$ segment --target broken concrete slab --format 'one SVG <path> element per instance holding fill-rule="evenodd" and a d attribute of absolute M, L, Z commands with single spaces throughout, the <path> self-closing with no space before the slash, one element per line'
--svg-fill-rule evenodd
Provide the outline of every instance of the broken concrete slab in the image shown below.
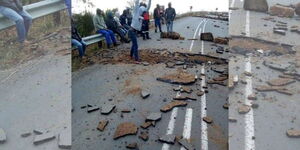
<path fill-rule="evenodd" d="M 267 81 L 268 84 L 272 86 L 283 86 L 288 85 L 292 83 L 297 82 L 295 80 L 286 78 L 277 78 L 279 79 L 274 79 Z"/>
<path fill-rule="evenodd" d="M 147 141 L 149 139 L 149 135 L 148 132 L 141 131 L 143 132 L 140 132 L 139 138 L 145 141 Z"/>
<path fill-rule="evenodd" d="M 199 91 L 195 94 L 198 96 L 201 96 L 205 94 L 205 91 Z"/>
<path fill-rule="evenodd" d="M 150 96 L 150 91 L 148 90 L 142 90 L 141 92 L 141 96 L 144 100 L 145 99 Z"/>
<path fill-rule="evenodd" d="M 176 84 L 187 85 L 195 83 L 197 79 L 196 80 L 195 75 L 180 71 L 179 72 L 173 73 L 157 78 L 158 81 L 166 82 L 167 83 Z"/>
<path fill-rule="evenodd" d="M 228 77 L 226 76 L 220 76 L 212 79 L 215 81 L 224 81 L 228 79 Z"/>
<path fill-rule="evenodd" d="M 117 128 L 114 134 L 113 139 L 115 139 L 115 140 L 122 137 L 129 135 L 136 135 L 138 130 L 138 128 L 134 123 L 128 122 L 122 122 L 124 123 L 120 123 Z"/>
<path fill-rule="evenodd" d="M 32 133 L 29 131 L 23 131 L 25 132 L 21 133 L 21 137 L 25 137 L 23 138 L 30 136 Z"/>
<path fill-rule="evenodd" d="M 145 122 L 140 126 L 144 129 L 146 129 L 151 126 L 155 126 L 155 124 L 153 124 L 153 121 L 147 121 Z"/>
<path fill-rule="evenodd" d="M 207 32 L 205 33 L 201 33 L 200 39 L 204 41 L 209 41 L 213 42 L 214 40 L 213 34 L 211 32 Z"/>
<path fill-rule="evenodd" d="M 262 85 L 255 88 L 255 89 L 260 92 L 274 91 L 281 90 L 285 90 L 285 88 L 284 87 L 272 86 L 266 85 Z"/>
<path fill-rule="evenodd" d="M 253 109 L 257 109 L 259 106 L 260 105 L 256 103 L 252 103 L 251 106 Z"/>
<path fill-rule="evenodd" d="M 167 68 L 174 68 L 176 64 L 172 62 L 167 62 L 166 65 Z"/>
<path fill-rule="evenodd" d="M 99 110 L 100 108 L 96 106 L 91 106 L 93 107 L 88 107 L 87 110 L 88 114 L 89 113 Z"/>
<path fill-rule="evenodd" d="M 195 150 L 195 147 L 191 144 L 189 143 L 187 139 L 183 138 L 179 140 L 178 143 L 188 150 Z"/>
<path fill-rule="evenodd" d="M 5 131 L 3 130 L 5 129 L 0 128 L 0 143 L 2 143 L 6 142 L 6 137 L 7 139 Z"/>
<path fill-rule="evenodd" d="M 206 124 L 211 124 L 213 121 L 214 120 L 210 117 L 207 116 L 202 118 L 204 122 L 208 123 Z"/>
<path fill-rule="evenodd" d="M 273 33 L 282 35 L 286 35 L 286 31 L 285 30 L 279 29 L 274 28 L 273 31 Z"/>
<path fill-rule="evenodd" d="M 105 128 L 109 122 L 108 120 L 101 120 L 98 125 L 97 128 L 99 131 L 104 131 Z"/>
<path fill-rule="evenodd" d="M 185 95 L 181 94 L 183 95 L 175 95 L 177 96 L 172 99 L 176 100 L 196 100 L 198 99 L 189 95 Z"/>
<path fill-rule="evenodd" d="M 33 143 L 36 145 L 44 143 L 52 140 L 55 139 L 56 136 L 52 133 L 50 131 L 49 133 L 45 133 L 38 135 L 35 136 Z"/>
<path fill-rule="evenodd" d="M 287 136 L 293 138 L 300 138 L 300 130 L 290 129 L 286 131 Z"/>
<path fill-rule="evenodd" d="M 255 93 L 251 93 L 253 94 L 250 94 L 247 98 L 250 100 L 257 100 L 257 97 Z"/>
<path fill-rule="evenodd" d="M 138 146 L 136 142 L 134 143 L 128 143 L 130 144 L 126 145 L 126 148 L 131 149 L 138 149 Z"/>
<path fill-rule="evenodd" d="M 233 123 L 237 122 L 237 119 L 230 117 L 229 118 L 229 122 L 233 122 Z"/>
<path fill-rule="evenodd" d="M 71 129 L 70 131 L 66 130 L 62 131 L 58 136 L 58 144 L 59 148 L 64 149 L 71 149 L 72 144 Z"/>
<path fill-rule="evenodd" d="M 207 84 L 215 84 L 223 86 L 226 86 L 226 83 L 222 81 L 209 80 L 208 79 Z"/>
<path fill-rule="evenodd" d="M 244 114 L 248 113 L 251 109 L 251 107 L 247 105 L 242 105 L 238 107 L 238 111 L 240 114 Z"/>
<path fill-rule="evenodd" d="M 267 1 L 268 0 L 245 0 L 244 3 L 243 9 L 244 8 L 246 10 L 254 11 L 263 12 L 267 12 L 269 8 Z"/>
<path fill-rule="evenodd" d="M 277 4 L 275 5 L 270 7 L 270 12 L 269 10 L 270 15 L 273 15 L 281 17 L 288 17 L 290 18 L 294 16 L 295 12 L 295 10 L 293 8 Z"/>
<path fill-rule="evenodd" d="M 214 43 L 227 45 L 229 43 L 229 39 L 227 38 L 220 37 L 216 37 L 214 40 Z"/>
<path fill-rule="evenodd" d="M 168 135 L 164 135 L 159 138 L 159 142 L 160 141 L 164 143 L 170 144 L 174 144 L 175 142 L 175 140 L 176 136 L 172 134 L 166 134 Z"/>
<path fill-rule="evenodd" d="M 115 109 L 116 105 L 108 104 L 104 106 L 103 105 L 101 112 L 101 114 L 108 115 L 109 114 Z"/>
<path fill-rule="evenodd" d="M 163 106 L 160 110 L 163 112 L 167 112 L 171 110 L 175 107 L 186 106 L 187 104 L 187 102 L 183 101 L 179 101 L 175 100 L 177 101 L 173 101 Z"/>
<path fill-rule="evenodd" d="M 34 133 L 38 135 L 45 133 L 46 133 L 46 130 L 45 129 L 37 128 L 33 130 Z"/>
<path fill-rule="evenodd" d="M 156 112 L 158 113 L 151 113 L 146 117 L 146 121 L 157 121 L 161 119 L 162 115 L 160 112 Z"/>

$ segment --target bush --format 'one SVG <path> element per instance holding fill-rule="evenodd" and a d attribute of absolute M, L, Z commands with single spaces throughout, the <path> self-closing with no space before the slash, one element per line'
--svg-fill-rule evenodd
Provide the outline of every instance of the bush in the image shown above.
<path fill-rule="evenodd" d="M 84 12 L 86 13 L 79 14 L 75 14 L 73 15 L 74 21 L 78 30 L 79 34 L 83 37 L 84 37 L 94 34 L 93 16 L 93 14 L 89 12 Z"/>

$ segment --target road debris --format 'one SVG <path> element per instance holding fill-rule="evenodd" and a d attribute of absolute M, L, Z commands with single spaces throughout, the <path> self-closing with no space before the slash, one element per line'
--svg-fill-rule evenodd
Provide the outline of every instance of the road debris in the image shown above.
<path fill-rule="evenodd" d="M 207 41 L 214 42 L 214 38 L 212 33 L 211 32 L 207 32 L 205 33 L 201 33 L 200 39 L 204 41 Z"/>
<path fill-rule="evenodd" d="M 198 99 L 189 95 L 183 94 L 180 95 L 177 95 L 172 99 L 177 100 L 196 100 Z"/>
<path fill-rule="evenodd" d="M 224 38 L 222 37 L 218 37 L 214 38 L 214 43 L 221 44 L 228 45 L 229 41 L 230 40 L 226 37 Z"/>
<path fill-rule="evenodd" d="M 149 90 L 142 90 L 141 92 L 141 96 L 144 100 L 145 99 L 150 96 L 150 94 Z"/>
<path fill-rule="evenodd" d="M 5 131 L 1 128 L 0 129 L 0 143 L 2 143 L 6 142 L 6 135 Z"/>
<path fill-rule="evenodd" d="M 160 37 L 163 38 L 169 38 L 175 40 L 179 40 L 177 39 L 181 40 L 183 40 L 186 39 L 179 34 L 180 33 L 175 32 L 171 32 L 169 33 L 165 32 L 161 32 L 161 33 Z"/>
<path fill-rule="evenodd" d="M 138 149 L 138 146 L 136 142 L 134 143 L 128 143 L 130 144 L 126 145 L 126 148 L 131 149 Z"/>
<path fill-rule="evenodd" d="M 227 103 L 226 102 L 223 106 L 224 109 L 229 109 L 229 106 L 231 106 Z"/>
<path fill-rule="evenodd" d="M 172 134 L 166 134 L 168 135 L 164 135 L 159 138 L 159 142 L 160 141 L 164 143 L 170 144 L 174 144 L 175 142 L 175 140 L 176 136 Z"/>
<path fill-rule="evenodd" d="M 296 82 L 296 81 L 292 79 L 282 78 L 277 78 L 279 79 L 274 79 L 267 81 L 268 84 L 272 86 L 283 86 L 291 84 L 295 82 Z"/>
<path fill-rule="evenodd" d="M 238 107 L 238 111 L 240 114 L 244 114 L 248 113 L 251 109 L 251 107 L 247 105 L 242 105 Z"/>
<path fill-rule="evenodd" d="M 294 16 L 295 12 L 295 10 L 293 8 L 277 4 L 275 5 L 270 7 L 270 12 L 269 10 L 270 15 L 273 15 L 281 17 L 288 17 L 290 18 Z"/>
<path fill-rule="evenodd" d="M 135 135 L 137 134 L 138 128 L 134 123 L 129 122 L 126 122 L 119 124 L 114 134 L 113 139 L 115 139 L 115 140 L 119 138 L 123 137 L 127 135 Z"/>
<path fill-rule="evenodd" d="M 24 131 L 21 135 L 21 137 L 25 137 L 23 138 L 30 136 L 32 133 L 29 131 L 25 132 Z"/>
<path fill-rule="evenodd" d="M 140 126 L 144 129 L 146 129 L 151 126 L 155 126 L 155 121 L 147 121 L 145 122 Z"/>
<path fill-rule="evenodd" d="M 149 139 L 149 135 L 147 131 L 141 131 L 139 137 L 141 139 L 145 141 L 147 141 Z"/>
<path fill-rule="evenodd" d="M 99 131 L 104 131 L 105 128 L 109 122 L 108 120 L 101 120 L 98 125 L 97 128 Z"/>
<path fill-rule="evenodd" d="M 184 138 L 183 138 L 179 140 L 178 143 L 188 150 L 195 150 L 194 146 L 188 142 L 188 140 Z"/>
<path fill-rule="evenodd" d="M 173 101 L 167 104 L 160 109 L 162 112 L 167 112 L 173 109 L 174 107 L 185 106 L 187 105 L 187 102 L 183 101 L 180 101 L 176 100 L 174 101 Z"/>
<path fill-rule="evenodd" d="M 160 77 L 157 78 L 158 81 L 166 82 L 167 83 L 176 84 L 187 85 L 192 84 L 196 82 L 196 79 L 194 74 L 190 74 L 182 71 L 176 71 L 178 72 L 168 74 L 164 76 Z"/>
<path fill-rule="evenodd" d="M 93 107 L 88 107 L 87 110 L 88 114 L 89 113 L 99 110 L 100 108 L 96 106 L 91 106 Z"/>
<path fill-rule="evenodd" d="M 251 93 L 253 94 L 250 94 L 247 98 L 250 100 L 257 100 L 257 97 L 255 93 Z"/>
<path fill-rule="evenodd" d="M 37 128 L 33 130 L 34 133 L 38 135 L 45 133 L 46 133 L 46 130 L 39 128 Z"/>
<path fill-rule="evenodd" d="M 198 96 L 200 96 L 204 95 L 205 92 L 203 91 L 199 91 L 195 94 Z"/>
<path fill-rule="evenodd" d="M 50 133 L 45 133 L 38 135 L 35 136 L 33 143 L 36 145 L 44 143 L 52 140 L 55 139 L 55 135 L 54 134 L 49 132 Z"/>
<path fill-rule="evenodd" d="M 146 117 L 146 121 L 157 121 L 161 119 L 162 115 L 159 111 L 158 113 L 151 113 Z"/>
<path fill-rule="evenodd" d="M 106 104 L 108 105 L 103 106 L 101 112 L 101 114 L 106 115 L 110 114 L 114 109 L 115 109 L 116 105 Z"/>
<path fill-rule="evenodd" d="M 289 130 L 288 129 L 286 133 L 288 137 L 295 138 L 300 138 L 300 130 L 290 129 Z"/>
<path fill-rule="evenodd" d="M 207 124 L 211 124 L 213 121 L 214 120 L 210 117 L 207 116 L 202 118 L 204 122 L 205 121 Z"/>

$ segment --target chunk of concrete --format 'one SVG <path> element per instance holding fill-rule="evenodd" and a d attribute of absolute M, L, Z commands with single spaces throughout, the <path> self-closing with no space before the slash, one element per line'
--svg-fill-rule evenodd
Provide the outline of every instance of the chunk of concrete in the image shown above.
<path fill-rule="evenodd" d="M 6 142 L 6 137 L 7 139 L 5 131 L 3 130 L 5 129 L 0 128 L 0 143 L 2 143 Z"/>
<path fill-rule="evenodd" d="M 138 146 L 136 142 L 134 143 L 130 143 L 125 147 L 128 149 L 138 149 Z"/>
<path fill-rule="evenodd" d="M 21 133 L 21 137 L 27 137 L 31 135 L 32 133 L 30 131 L 26 131 L 26 132 Z"/>
<path fill-rule="evenodd" d="M 145 141 L 147 141 L 149 138 L 148 132 L 146 132 L 142 131 L 139 136 L 139 138 Z"/>
<path fill-rule="evenodd" d="M 240 114 L 244 114 L 248 113 L 251 109 L 251 107 L 247 105 L 241 105 L 240 107 L 239 105 L 238 111 Z"/>
<path fill-rule="evenodd" d="M 283 86 L 288 85 L 292 83 L 297 82 L 295 80 L 286 78 L 277 78 L 279 79 L 274 79 L 267 81 L 268 84 L 272 86 Z"/>
<path fill-rule="evenodd" d="M 98 125 L 97 128 L 99 131 L 104 131 L 104 130 L 107 125 L 109 121 L 107 120 L 101 120 Z"/>
<path fill-rule="evenodd" d="M 257 97 L 255 93 L 251 93 L 253 94 L 250 94 L 247 98 L 250 100 L 257 100 Z"/>
<path fill-rule="evenodd" d="M 160 141 L 164 143 L 173 144 L 175 143 L 175 140 L 176 136 L 172 134 L 166 134 L 168 135 L 164 135 L 159 138 L 159 142 Z"/>
<path fill-rule="evenodd" d="M 300 15 L 300 2 L 296 4 L 295 7 L 295 12 L 299 17 Z"/>
<path fill-rule="evenodd" d="M 191 144 L 189 143 L 187 139 L 183 138 L 179 140 L 178 143 L 188 150 L 195 150 L 195 147 Z"/>
<path fill-rule="evenodd" d="M 147 129 L 148 127 L 153 126 L 153 125 L 152 121 L 148 121 L 144 122 L 141 126 L 143 129 Z"/>
<path fill-rule="evenodd" d="M 204 41 L 209 41 L 213 42 L 214 40 L 213 34 L 211 32 L 207 32 L 205 33 L 201 33 L 200 39 Z"/>
<path fill-rule="evenodd" d="M 202 118 L 204 122 L 205 121 L 207 124 L 211 124 L 213 121 L 214 120 L 210 117 L 207 116 Z"/>
<path fill-rule="evenodd" d="M 137 134 L 138 128 L 134 123 L 129 122 L 125 122 L 120 124 L 119 124 L 114 134 L 113 139 L 117 139 L 128 135 L 135 135 Z"/>
<path fill-rule="evenodd" d="M 89 113 L 99 110 L 100 108 L 96 106 L 91 106 L 93 107 L 88 107 L 87 110 L 88 114 Z"/>
<path fill-rule="evenodd" d="M 277 4 L 275 5 L 270 7 L 270 15 L 273 15 L 281 17 L 288 17 L 290 18 L 294 16 L 295 12 L 295 10 L 293 8 Z"/>
<path fill-rule="evenodd" d="M 101 114 L 108 115 L 109 114 L 115 109 L 116 105 L 108 104 L 104 106 L 103 105 L 101 112 Z"/>
<path fill-rule="evenodd" d="M 173 101 L 163 106 L 160 110 L 163 112 L 167 112 L 171 110 L 175 107 L 186 106 L 187 104 L 188 103 L 183 101 L 179 101 L 175 100 L 177 101 Z"/>
<path fill-rule="evenodd" d="M 141 96 L 144 100 L 145 99 L 150 96 L 150 94 L 149 90 L 142 90 L 141 92 Z"/>
<path fill-rule="evenodd" d="M 34 133 L 38 135 L 45 133 L 46 133 L 46 130 L 45 129 L 37 128 L 33 130 Z"/>
<path fill-rule="evenodd" d="M 58 136 L 58 144 L 59 148 L 64 149 L 71 149 L 72 144 L 71 129 L 66 129 L 62 131 Z"/>
<path fill-rule="evenodd" d="M 288 137 L 295 138 L 300 138 L 300 130 L 290 129 L 289 130 L 288 129 L 286 133 Z"/>
<path fill-rule="evenodd" d="M 146 121 L 157 121 L 161 119 L 162 115 L 161 113 L 151 113 L 147 116 Z"/>
<path fill-rule="evenodd" d="M 33 143 L 36 145 L 38 145 L 52 140 L 55 139 L 55 135 L 53 133 L 49 132 L 50 133 L 45 133 L 38 135 L 35 136 Z"/>

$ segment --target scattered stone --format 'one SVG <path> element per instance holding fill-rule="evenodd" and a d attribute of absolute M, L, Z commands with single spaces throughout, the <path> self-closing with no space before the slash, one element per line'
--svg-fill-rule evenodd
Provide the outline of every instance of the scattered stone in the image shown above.
<path fill-rule="evenodd" d="M 41 135 L 36 135 L 33 142 L 35 145 L 41 144 L 52 140 L 55 139 L 55 135 L 54 134 L 49 132 L 50 133 L 39 134 Z"/>
<path fill-rule="evenodd" d="M 243 6 L 245 10 L 255 11 L 262 12 L 267 12 L 269 8 L 267 1 L 268 0 L 245 0 L 244 2 L 244 6 Z"/>
<path fill-rule="evenodd" d="M 124 109 L 120 111 L 123 113 L 130 113 L 132 111 L 129 109 Z"/>
<path fill-rule="evenodd" d="M 150 92 L 147 90 L 142 90 L 141 92 L 141 96 L 144 100 L 145 99 L 150 96 Z"/>
<path fill-rule="evenodd" d="M 145 66 L 149 66 L 151 64 L 147 62 L 145 62 L 141 63 Z"/>
<path fill-rule="evenodd" d="M 222 47 L 217 47 L 216 52 L 216 53 L 223 54 L 224 52 L 224 48 Z"/>
<path fill-rule="evenodd" d="M 177 61 L 176 60 L 175 65 L 184 65 L 186 63 L 182 61 Z"/>
<path fill-rule="evenodd" d="M 286 133 L 288 137 L 295 138 L 300 138 L 300 130 L 290 129 L 289 130 L 288 129 Z"/>
<path fill-rule="evenodd" d="M 224 81 L 228 79 L 228 77 L 226 76 L 220 76 L 212 79 L 215 81 Z"/>
<path fill-rule="evenodd" d="M 200 39 L 204 41 L 209 41 L 213 42 L 214 40 L 213 34 L 211 32 L 207 32 L 205 33 L 201 33 L 201 35 Z"/>
<path fill-rule="evenodd" d="M 250 94 L 247 98 L 250 100 L 257 100 L 257 97 L 255 93 L 251 93 L 253 94 Z"/>
<path fill-rule="evenodd" d="M 109 121 L 107 120 L 101 120 L 98 125 L 97 128 L 99 131 L 104 131 L 104 130 L 107 125 Z"/>
<path fill-rule="evenodd" d="M 252 73 L 247 71 L 244 72 L 245 75 L 250 77 L 251 75 L 252 77 Z"/>
<path fill-rule="evenodd" d="M 88 114 L 89 113 L 99 110 L 100 108 L 96 106 L 91 106 L 93 107 L 88 107 L 87 110 Z"/>
<path fill-rule="evenodd" d="M 273 15 L 281 17 L 293 17 L 295 12 L 295 10 L 293 8 L 277 4 L 271 7 L 270 8 L 270 15 Z"/>
<path fill-rule="evenodd" d="M 190 96 L 183 95 L 179 95 L 178 97 L 178 95 L 172 99 L 177 100 L 196 100 L 198 99 Z"/>
<path fill-rule="evenodd" d="M 195 75 L 184 72 L 178 72 L 176 73 L 170 74 L 157 78 L 158 82 L 159 81 L 165 82 L 173 84 L 178 84 L 187 85 L 195 83 L 196 81 Z"/>
<path fill-rule="evenodd" d="M 147 121 L 145 122 L 140 126 L 144 129 L 146 129 L 152 125 L 153 125 L 152 121 Z"/>
<path fill-rule="evenodd" d="M 286 31 L 285 30 L 277 29 L 273 29 L 273 33 L 279 34 L 282 35 L 286 35 Z"/>
<path fill-rule="evenodd" d="M 38 135 L 45 133 L 46 131 L 43 129 L 42 129 L 37 128 L 33 130 L 34 133 Z"/>
<path fill-rule="evenodd" d="M 289 95 L 293 95 L 293 92 L 290 91 L 286 89 L 280 89 L 275 91 L 277 91 L 277 92 L 282 94 Z"/>
<path fill-rule="evenodd" d="M 178 143 L 188 150 L 195 150 L 194 146 L 193 145 L 189 143 L 187 139 L 182 138 L 182 139 L 179 140 Z"/>
<path fill-rule="evenodd" d="M 226 86 L 226 83 L 222 82 L 224 81 L 219 81 L 209 80 L 208 79 L 207 84 L 217 84 L 222 86 Z"/>
<path fill-rule="evenodd" d="M 207 117 L 203 117 L 203 122 L 204 120 L 207 124 L 211 124 L 213 121 L 213 119 L 211 117 L 205 116 Z"/>
<path fill-rule="evenodd" d="M 214 39 L 214 43 L 227 45 L 229 41 L 229 39 L 227 38 L 218 37 Z"/>
<path fill-rule="evenodd" d="M 113 139 L 117 139 L 123 137 L 127 135 L 136 135 L 137 131 L 138 131 L 138 127 L 133 123 L 129 122 L 126 122 L 119 124 L 114 134 L 114 135 Z"/>
<path fill-rule="evenodd" d="M 168 33 L 166 32 L 161 32 L 161 33 L 160 37 L 163 38 L 169 38 L 175 40 L 179 40 L 177 39 L 181 40 L 184 40 L 184 36 L 183 38 L 179 33 L 175 32 Z"/>
<path fill-rule="evenodd" d="M 139 138 L 140 138 L 145 141 L 147 141 L 149 138 L 148 132 L 144 132 L 142 131 L 139 136 Z"/>
<path fill-rule="evenodd" d="M 241 114 L 245 114 L 249 112 L 251 109 L 251 107 L 247 105 L 243 105 L 238 108 L 238 112 Z"/>
<path fill-rule="evenodd" d="M 254 109 L 257 109 L 259 106 L 260 105 L 256 103 L 252 103 L 251 107 Z"/>
<path fill-rule="evenodd" d="M 162 112 L 167 112 L 173 109 L 174 107 L 185 106 L 187 105 L 187 102 L 181 101 L 176 101 L 178 100 L 174 101 L 173 101 L 167 104 L 160 109 Z"/>
<path fill-rule="evenodd" d="M 183 92 L 188 93 L 192 93 L 193 90 L 191 88 L 184 86 L 182 86 L 180 91 Z"/>
<path fill-rule="evenodd" d="M 226 102 L 223 106 L 224 109 L 229 109 L 229 104 L 227 103 Z"/>
<path fill-rule="evenodd" d="M 109 114 L 115 109 L 116 105 L 112 105 L 108 104 L 109 105 L 104 105 L 106 106 L 102 107 L 101 114 L 108 115 Z"/>
<path fill-rule="evenodd" d="M 242 85 L 243 84 L 247 84 L 247 81 L 245 80 L 241 80 Z"/>
<path fill-rule="evenodd" d="M 229 122 L 237 122 L 237 119 L 230 117 L 229 118 Z"/>
<path fill-rule="evenodd" d="M 259 86 L 255 88 L 257 91 L 261 92 L 274 91 L 281 90 L 285 90 L 285 88 L 283 87 L 274 86 L 262 85 L 263 86 Z"/>
<path fill-rule="evenodd" d="M 167 134 L 169 135 L 164 135 L 159 138 L 159 141 L 164 142 L 162 143 L 174 144 L 176 136 L 172 134 Z"/>
<path fill-rule="evenodd" d="M 292 79 L 282 78 L 277 78 L 279 79 L 274 79 L 266 82 L 268 83 L 268 84 L 272 86 L 283 86 L 296 82 L 296 81 Z"/>
<path fill-rule="evenodd" d="M 0 129 L 0 143 L 2 143 L 6 142 L 6 135 L 5 131 L 1 128 Z"/>
<path fill-rule="evenodd" d="M 174 68 L 176 64 L 172 62 L 167 62 L 166 65 L 167 68 Z"/>
<path fill-rule="evenodd" d="M 131 143 L 127 145 L 126 148 L 131 149 L 138 149 L 138 147 L 137 143 Z"/>
<path fill-rule="evenodd" d="M 158 113 L 149 113 L 151 114 L 147 116 L 146 121 L 157 121 L 161 119 L 162 115 L 160 112 Z"/>
<path fill-rule="evenodd" d="M 204 95 L 205 92 L 203 91 L 199 91 L 195 94 L 197 94 L 197 96 L 201 96 Z"/>
<path fill-rule="evenodd" d="M 71 131 L 70 129 L 70 131 L 64 130 L 63 132 L 58 135 L 58 144 L 59 148 L 64 149 L 71 149 L 72 142 Z"/>
<path fill-rule="evenodd" d="M 21 135 L 21 137 L 27 137 L 31 135 L 31 132 L 27 131 L 29 132 L 23 132 Z"/>

